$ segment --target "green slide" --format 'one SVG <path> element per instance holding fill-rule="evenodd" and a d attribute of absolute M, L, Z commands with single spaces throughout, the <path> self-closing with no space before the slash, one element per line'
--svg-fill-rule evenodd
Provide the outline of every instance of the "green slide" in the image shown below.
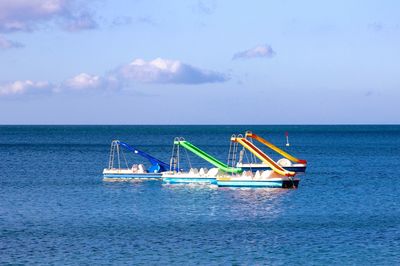
<path fill-rule="evenodd" d="M 230 167 L 226 164 L 225 164 L 213 157 L 198 148 L 187 141 L 175 141 L 174 144 L 179 145 L 180 145 L 205 160 L 225 172 L 230 173 L 241 173 L 243 170 L 240 168 L 236 168 Z"/>

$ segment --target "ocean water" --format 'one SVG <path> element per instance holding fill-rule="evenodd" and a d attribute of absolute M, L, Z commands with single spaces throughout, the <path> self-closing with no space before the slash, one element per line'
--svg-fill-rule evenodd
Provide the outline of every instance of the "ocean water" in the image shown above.
<path fill-rule="evenodd" d="M 164 264 L 307 265 L 400 265 L 400 126 L 0 126 L 0 264 Z M 120 139 L 168 162 L 174 137 L 181 136 L 225 162 L 229 146 L 229 138 L 232 133 L 241 133 L 249 129 L 283 148 L 285 141 L 284 132 L 289 131 L 291 145 L 287 150 L 298 157 L 309 161 L 306 175 L 300 175 L 299 189 L 235 189 L 190 185 L 163 185 L 159 181 L 137 182 L 103 182 L 101 171 L 107 166 L 110 141 Z M 191 164 L 197 167 L 209 165 L 189 153 Z M 127 154 L 129 160 L 138 159 Z"/>

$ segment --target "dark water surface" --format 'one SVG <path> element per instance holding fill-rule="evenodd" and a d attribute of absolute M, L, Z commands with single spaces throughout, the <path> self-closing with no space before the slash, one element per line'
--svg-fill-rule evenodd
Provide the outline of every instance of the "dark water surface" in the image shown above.
<path fill-rule="evenodd" d="M 29 264 L 190 264 L 349 265 L 400 265 L 400 126 L 0 126 L 0 263 Z M 174 136 L 181 136 L 225 162 L 229 146 L 229 138 L 232 133 L 243 133 L 248 128 L 282 147 L 284 143 L 284 132 L 289 130 L 291 145 L 288 151 L 309 162 L 307 173 L 302 176 L 298 190 L 266 189 L 224 189 L 206 186 L 164 185 L 157 181 L 114 183 L 103 182 L 101 172 L 108 162 L 109 145 L 113 138 L 125 141 L 168 162 Z M 200 159 L 190 156 L 192 164 L 197 167 L 209 165 Z"/>

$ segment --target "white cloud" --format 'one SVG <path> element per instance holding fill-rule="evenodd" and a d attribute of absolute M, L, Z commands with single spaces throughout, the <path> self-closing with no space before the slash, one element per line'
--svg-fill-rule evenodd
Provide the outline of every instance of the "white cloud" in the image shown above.
<path fill-rule="evenodd" d="M 276 54 L 272 47 L 266 44 L 264 45 L 259 45 L 253 48 L 243 51 L 234 54 L 233 59 L 245 59 L 263 57 L 270 58 L 274 56 Z"/>
<path fill-rule="evenodd" d="M 94 75 L 90 75 L 85 73 L 81 73 L 70 79 L 69 79 L 65 82 L 64 83 L 62 87 L 74 90 L 82 90 L 93 89 L 97 89 L 101 87 L 103 83 L 101 77 Z"/>
<path fill-rule="evenodd" d="M 0 96 L 19 95 L 29 93 L 36 93 L 40 92 L 51 91 L 52 87 L 50 83 L 45 81 L 35 82 L 30 80 L 26 80 L 24 81 L 15 81 L 13 82 L 0 85 Z"/>
<path fill-rule="evenodd" d="M 148 62 L 142 59 L 135 59 L 133 62 L 118 69 L 116 73 L 125 81 L 133 81 L 147 83 L 166 83 L 189 84 L 197 84 L 206 83 L 223 82 L 228 80 L 227 76 L 221 73 L 213 71 L 201 69 L 182 62 L 178 60 L 171 60 L 159 58 Z"/>
<path fill-rule="evenodd" d="M 43 91 L 52 93 L 57 92 L 80 91 L 113 90 L 120 89 L 134 83 L 153 83 L 166 84 L 170 83 L 181 84 L 198 84 L 205 83 L 224 82 L 230 79 L 225 75 L 216 71 L 205 70 L 183 63 L 178 60 L 170 60 L 159 58 L 151 61 L 146 61 L 142 59 L 136 59 L 131 63 L 120 67 L 103 76 L 81 73 L 56 85 L 45 82 L 34 82 L 30 80 L 22 81 L 17 81 L 0 85 L 0 96 L 15 95 L 20 95 L 28 93 Z"/>
<path fill-rule="evenodd" d="M 75 5 L 73 0 L 0 0 L 0 31 L 4 32 L 23 31 L 32 31 L 40 22 L 51 21 L 54 19 L 61 19 L 62 24 L 71 25 L 76 25 L 73 29 L 88 29 L 93 28 L 95 24 L 93 19 L 89 14 L 87 10 L 82 10 Z"/>
<path fill-rule="evenodd" d="M 0 35 L 0 49 L 4 49 L 19 48 L 23 47 L 23 45 L 21 43 L 9 40 L 4 37 Z"/>

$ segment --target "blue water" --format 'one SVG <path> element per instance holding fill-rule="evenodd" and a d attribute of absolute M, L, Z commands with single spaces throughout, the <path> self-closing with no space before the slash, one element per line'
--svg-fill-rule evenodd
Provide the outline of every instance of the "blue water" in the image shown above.
<path fill-rule="evenodd" d="M 396 265 L 400 264 L 400 126 L 0 126 L 0 263 L 27 264 L 199 264 L 344 265 Z M 102 181 L 102 169 L 107 166 L 110 141 L 114 139 L 123 140 L 168 162 L 174 136 L 182 136 L 219 159 L 226 161 L 230 134 L 244 132 L 247 128 L 281 146 L 285 145 L 284 132 L 289 131 L 291 144 L 288 151 L 309 162 L 307 173 L 301 176 L 299 188 L 295 190 L 271 189 L 225 189 L 205 186 L 163 185 L 158 181 L 141 182 L 107 183 Z M 208 165 L 191 155 L 191 163 L 196 167 Z"/>

